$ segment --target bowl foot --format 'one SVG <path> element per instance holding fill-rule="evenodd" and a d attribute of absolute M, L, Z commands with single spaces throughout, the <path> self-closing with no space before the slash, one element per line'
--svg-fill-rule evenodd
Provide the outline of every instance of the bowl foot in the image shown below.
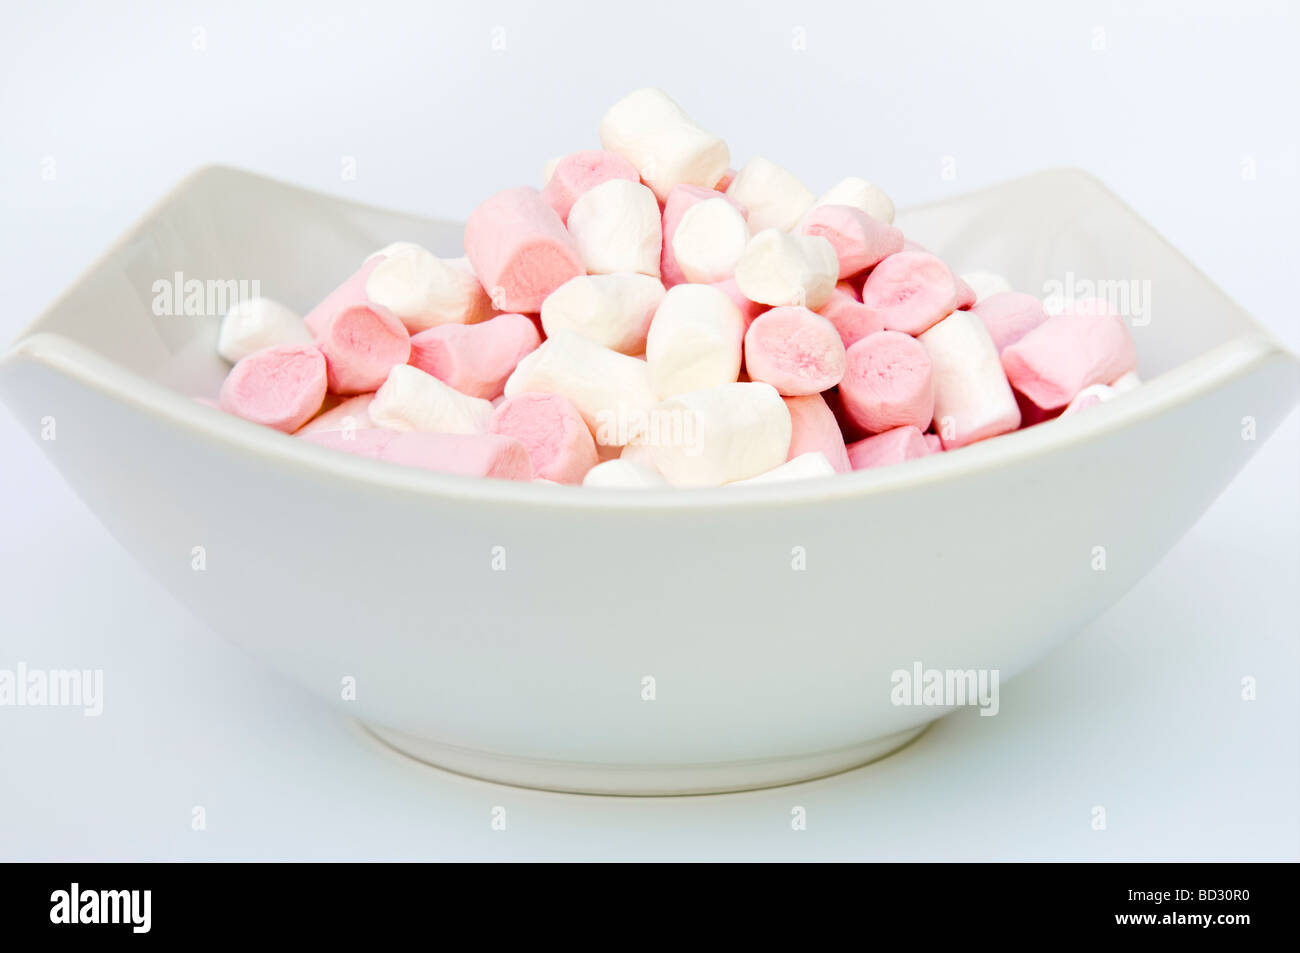
<path fill-rule="evenodd" d="M 634 765 L 551 761 L 510 756 L 442 744 L 390 729 L 364 724 L 369 733 L 403 754 L 438 768 L 481 780 L 564 793 L 636 796 L 700 795 L 766 788 L 816 779 L 859 767 L 899 750 L 921 734 L 928 724 L 847 747 L 783 758 L 704 764 Z"/>

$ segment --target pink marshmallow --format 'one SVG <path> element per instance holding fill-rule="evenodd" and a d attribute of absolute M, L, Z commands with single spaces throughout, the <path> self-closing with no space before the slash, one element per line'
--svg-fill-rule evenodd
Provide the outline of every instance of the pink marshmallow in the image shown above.
<path fill-rule="evenodd" d="M 369 406 L 374 397 L 374 393 L 365 393 L 342 401 L 320 413 L 296 431 L 297 436 L 319 432 L 372 429 L 376 428 L 368 413 Z"/>
<path fill-rule="evenodd" d="M 917 427 L 901 426 L 850 444 L 846 450 L 854 471 L 885 466 L 930 455 L 931 451 L 925 437 Z"/>
<path fill-rule="evenodd" d="M 543 300 L 553 291 L 570 279 L 586 272 L 576 243 L 553 208 L 532 187 L 519 187 L 499 192 L 481 204 L 470 214 L 465 230 L 465 250 L 474 271 L 497 309 L 512 312 L 538 313 Z"/>
<path fill-rule="evenodd" d="M 513 437 L 523 444 L 531 459 L 536 476 L 559 483 L 580 484 L 586 472 L 599 463 L 597 449 L 590 431 L 581 416 L 568 399 L 558 394 L 524 392 L 508 398 L 494 410 L 488 425 L 488 432 Z"/>
<path fill-rule="evenodd" d="M 822 452 L 837 473 L 848 473 L 852 468 L 848 458 L 844 439 L 834 414 L 820 393 L 811 395 L 783 398 L 791 417 L 792 425 L 792 437 L 787 461 L 810 452 Z"/>
<path fill-rule="evenodd" d="M 362 266 L 306 314 L 303 321 L 313 338 L 319 338 L 330 320 L 342 311 L 355 307 L 374 307 L 365 290 L 370 275 L 386 256 L 377 254 L 366 260 Z"/>
<path fill-rule="evenodd" d="M 839 262 L 839 277 L 843 279 L 872 267 L 888 256 L 900 252 L 903 248 L 904 236 L 899 229 L 879 221 L 857 208 L 841 205 L 823 205 L 814 208 L 805 215 L 799 227 L 800 234 L 819 235 L 830 241 Z"/>
<path fill-rule="evenodd" d="M 908 335 L 897 331 L 881 331 L 863 338 L 848 349 L 846 371 L 840 383 L 839 392 L 845 410 L 858 426 L 872 434 L 909 426 L 922 430 L 929 426 L 934 414 L 934 392 L 932 363 L 924 346 Z"/>
<path fill-rule="evenodd" d="M 845 347 L 848 348 L 863 338 L 884 329 L 882 320 L 878 312 L 862 304 L 847 282 L 840 282 L 832 292 L 829 300 L 818 312 L 835 326 Z"/>
<path fill-rule="evenodd" d="M 316 336 L 316 342 L 327 363 L 328 385 L 331 392 L 344 396 L 373 392 L 382 384 L 393 366 L 406 363 L 410 354 L 410 336 L 401 321 L 387 309 L 379 305 L 357 303 L 329 314 Z"/>
<path fill-rule="evenodd" d="M 662 218 L 662 244 L 660 276 L 666 289 L 687 280 L 676 260 L 672 245 L 672 240 L 678 226 L 688 210 L 705 199 L 723 198 L 744 215 L 746 208 L 733 198 L 720 191 L 691 185 L 676 185 L 669 193 L 665 202 Z"/>
<path fill-rule="evenodd" d="M 1000 354 L 1009 346 L 1017 342 L 1029 332 L 1047 320 L 1048 315 L 1041 301 L 1032 295 L 1013 291 L 994 294 L 979 302 L 971 309 L 983 322 Z"/>
<path fill-rule="evenodd" d="M 640 177 L 634 165 L 618 153 L 601 150 L 588 150 L 574 153 L 560 159 L 541 193 L 542 199 L 556 211 L 562 221 L 566 222 L 570 211 L 576 199 L 595 186 L 616 178 L 639 183 Z"/>
<path fill-rule="evenodd" d="M 523 444 L 512 438 L 494 434 L 459 434 L 424 432 L 399 432 L 377 429 L 353 432 L 324 431 L 304 435 L 303 439 L 328 448 L 397 464 L 453 474 L 525 481 L 532 480 L 532 466 Z"/>
<path fill-rule="evenodd" d="M 877 313 L 885 329 L 918 335 L 956 310 L 961 296 L 956 277 L 944 262 L 932 255 L 918 251 L 903 251 L 885 258 L 868 275 L 861 292 L 863 304 Z"/>
<path fill-rule="evenodd" d="M 781 306 L 763 313 L 749 325 L 744 338 L 745 367 L 751 380 L 771 384 L 782 396 L 800 396 L 818 393 L 836 385 L 845 372 L 845 349 L 836 328 L 825 318 L 806 308 L 798 306 Z"/>
<path fill-rule="evenodd" d="M 227 375 L 220 390 L 219 405 L 223 411 L 290 434 L 309 420 L 320 408 L 326 393 L 326 360 L 318 348 L 308 345 L 280 345 L 260 349 L 238 361 Z"/>
<path fill-rule="evenodd" d="M 1131 336 L 1122 318 L 1109 309 L 1103 300 L 1092 299 L 1073 303 L 1065 312 L 1049 318 L 1002 352 L 1002 363 L 1008 379 L 1015 388 L 1044 410 L 1063 408 L 1084 388 L 1094 384 L 1109 384 L 1122 375 L 1136 369 L 1137 357 Z"/>
<path fill-rule="evenodd" d="M 738 308 L 741 313 L 746 329 L 761 314 L 769 310 L 767 305 L 750 300 L 741 292 L 735 279 L 731 278 L 725 281 L 714 283 L 713 286 L 724 292 Z"/>
<path fill-rule="evenodd" d="M 442 325 L 418 333 L 411 338 L 410 364 L 441 380 L 462 393 L 490 400 L 502 394 L 505 382 L 521 359 L 540 345 L 541 336 L 536 323 L 525 315 L 509 312 L 474 325 Z"/>

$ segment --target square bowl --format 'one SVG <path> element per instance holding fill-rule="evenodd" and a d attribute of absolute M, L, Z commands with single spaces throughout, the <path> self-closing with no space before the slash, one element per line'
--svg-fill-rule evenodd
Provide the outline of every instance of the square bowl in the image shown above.
<path fill-rule="evenodd" d="M 192 399 L 214 396 L 227 369 L 214 350 L 222 307 L 159 297 L 160 290 L 244 282 L 304 312 L 376 247 L 411 239 L 440 254 L 459 254 L 461 226 L 359 205 L 232 169 L 212 166 L 182 181 L 28 329 L 0 362 L 0 397 L 107 528 L 175 596 L 220 633 L 362 722 L 383 740 L 425 761 L 479 777 L 558 790 L 634 794 L 692 793 L 762 787 L 840 771 L 895 750 L 953 707 L 951 697 L 918 706 L 894 691 L 900 671 L 1016 674 L 1114 602 L 1185 532 L 1298 399 L 1300 364 L 1207 278 L 1093 177 L 1059 169 L 899 213 L 903 231 L 961 269 L 992 268 L 1023 290 L 1104 287 L 1125 293 L 1144 386 L 1085 412 L 904 465 L 800 483 L 717 490 L 598 491 L 447 476 L 336 453 L 223 414 Z"/>

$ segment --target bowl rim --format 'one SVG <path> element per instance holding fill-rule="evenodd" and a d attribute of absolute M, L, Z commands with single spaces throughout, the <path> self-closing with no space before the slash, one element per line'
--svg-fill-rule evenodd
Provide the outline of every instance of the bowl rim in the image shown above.
<path fill-rule="evenodd" d="M 1151 379 L 1117 399 L 1089 408 L 1089 412 L 1055 419 L 961 448 L 896 465 L 815 479 L 721 488 L 660 487 L 631 490 L 487 479 L 400 466 L 336 451 L 232 416 L 126 368 L 65 335 L 39 329 L 86 278 L 143 231 L 159 210 L 203 178 L 222 174 L 254 179 L 363 209 L 418 216 L 320 192 L 226 165 L 203 165 L 180 180 L 99 256 L 24 330 L 0 360 L 0 369 L 19 362 L 35 363 L 76 380 L 107 397 L 232 450 L 391 491 L 491 504 L 587 510 L 654 511 L 716 507 L 739 508 L 818 504 L 890 493 L 1011 465 L 1029 458 L 1058 451 L 1140 422 L 1196 398 L 1273 361 L 1300 362 L 1250 317 L 1253 328 Z M 985 187 L 965 195 L 976 195 L 1039 176 L 1066 175 L 1083 177 L 1117 203 L 1220 293 L 1213 281 L 1135 211 L 1094 176 L 1077 168 L 1054 168 Z M 952 202 L 951 197 L 912 206 L 916 211 Z"/>

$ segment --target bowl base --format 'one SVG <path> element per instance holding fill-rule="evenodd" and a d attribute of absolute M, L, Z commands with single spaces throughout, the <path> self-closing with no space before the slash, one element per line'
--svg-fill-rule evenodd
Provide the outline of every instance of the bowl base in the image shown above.
<path fill-rule="evenodd" d="M 859 767 L 899 750 L 927 730 L 928 724 L 847 747 L 790 757 L 718 763 L 663 765 L 608 764 L 554 761 L 516 757 L 447 745 L 386 728 L 362 725 L 370 734 L 403 754 L 443 770 L 491 782 L 564 793 L 631 796 L 661 796 L 714 794 L 766 788 L 812 780 Z"/>

